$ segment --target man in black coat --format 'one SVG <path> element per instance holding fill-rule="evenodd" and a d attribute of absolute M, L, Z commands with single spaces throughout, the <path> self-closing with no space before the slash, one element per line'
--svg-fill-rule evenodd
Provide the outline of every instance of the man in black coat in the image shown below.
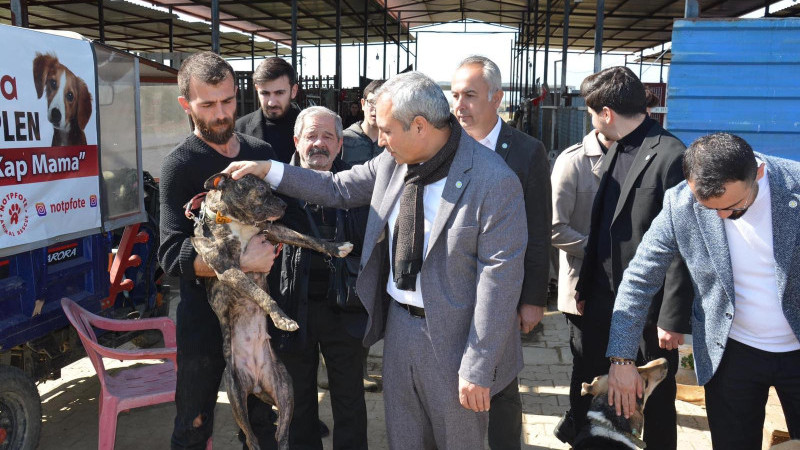
<path fill-rule="evenodd" d="M 616 290 L 644 234 L 661 209 L 664 192 L 683 180 L 682 159 L 685 146 L 646 114 L 646 99 L 644 86 L 628 67 L 613 67 L 586 77 L 581 87 L 594 127 L 618 144 L 605 155 L 602 169 L 603 173 L 593 206 L 591 225 L 586 252 L 577 287 L 578 310 L 583 312 L 583 339 L 584 381 L 590 382 L 595 376 L 607 374 L 611 364 L 640 364 L 665 356 L 669 363 L 669 375 L 650 395 L 645 412 L 644 440 L 649 449 L 675 449 L 677 444 L 676 412 L 674 403 L 676 388 L 675 378 L 678 362 L 677 348 L 683 341 L 683 333 L 690 333 L 690 319 L 693 290 L 688 272 L 682 259 L 675 259 L 667 274 L 662 291 L 654 298 L 644 331 L 637 361 L 609 360 L 605 357 Z M 572 416 L 578 432 L 584 421 L 590 398 L 584 398 L 583 402 L 573 406 Z"/>
<path fill-rule="evenodd" d="M 277 155 L 277 160 L 285 163 L 289 162 L 295 150 L 293 139 L 293 132 L 296 119 L 300 111 L 291 101 L 296 97 L 298 89 L 294 68 L 286 61 L 277 57 L 270 57 L 261 62 L 253 74 L 253 82 L 259 97 L 260 108 L 253 112 L 238 119 L 235 128 L 238 132 L 258 138 L 270 144 Z"/>
<path fill-rule="evenodd" d="M 547 286 L 549 279 L 549 259 L 552 215 L 549 171 L 550 167 L 543 144 L 536 139 L 508 125 L 496 114 L 503 96 L 500 71 L 495 63 L 486 57 L 472 56 L 462 61 L 455 73 L 451 85 L 454 113 L 465 131 L 480 143 L 498 153 L 518 176 L 523 186 L 528 232 L 528 246 L 525 253 L 525 267 L 522 291 L 518 307 L 519 329 L 524 333 L 530 332 L 542 318 L 547 299 Z M 518 380 L 514 379 L 507 387 L 492 397 L 489 413 L 489 446 L 493 450 L 520 449 L 522 411 Z"/>

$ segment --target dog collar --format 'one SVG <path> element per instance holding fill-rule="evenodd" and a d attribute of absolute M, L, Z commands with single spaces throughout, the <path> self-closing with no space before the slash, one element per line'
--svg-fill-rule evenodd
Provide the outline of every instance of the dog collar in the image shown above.
<path fill-rule="evenodd" d="M 218 211 L 214 211 L 204 204 L 203 204 L 202 208 L 203 208 L 201 213 L 203 217 L 213 218 L 213 221 L 218 224 L 225 224 L 234 222 L 235 220 L 222 214 Z"/>
<path fill-rule="evenodd" d="M 642 449 L 646 449 L 646 443 L 639 438 L 636 434 L 632 433 L 625 432 L 617 429 L 611 426 L 607 423 L 592 417 L 587 417 L 587 420 L 593 425 L 602 428 L 606 429 L 615 433 L 619 433 L 629 439 L 633 444 Z"/>

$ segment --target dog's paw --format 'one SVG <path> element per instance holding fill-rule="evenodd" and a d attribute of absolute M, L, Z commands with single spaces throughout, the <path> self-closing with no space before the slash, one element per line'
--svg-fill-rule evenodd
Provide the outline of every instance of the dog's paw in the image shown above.
<path fill-rule="evenodd" d="M 344 257 L 348 255 L 353 249 L 353 244 L 349 242 L 343 242 L 345 243 L 337 244 L 337 254 L 334 256 L 340 257 Z"/>
<path fill-rule="evenodd" d="M 271 317 L 275 326 L 279 329 L 286 331 L 296 331 L 299 327 L 297 323 L 293 320 L 285 316 L 274 314 Z"/>

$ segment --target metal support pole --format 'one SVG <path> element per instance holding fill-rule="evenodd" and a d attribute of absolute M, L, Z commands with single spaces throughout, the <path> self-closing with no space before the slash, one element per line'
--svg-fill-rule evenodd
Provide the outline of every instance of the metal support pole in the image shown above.
<path fill-rule="evenodd" d="M 168 25 L 169 39 L 169 52 L 172 53 L 174 52 L 174 22 L 172 18 L 170 18 L 169 21 Z M 170 56 L 171 60 L 173 59 L 173 56 Z"/>
<path fill-rule="evenodd" d="M 98 0 L 98 11 L 99 33 L 99 38 L 100 42 L 105 42 L 105 32 L 104 25 L 105 27 L 104 18 L 104 11 L 103 0 Z"/>
<path fill-rule="evenodd" d="M 525 44 L 524 42 L 525 59 L 524 70 L 525 88 L 524 90 L 525 94 L 522 98 L 527 98 L 529 93 L 529 54 L 528 50 L 530 41 L 529 37 L 530 35 L 530 15 L 529 13 L 531 0 L 528 0 L 527 7 L 526 11 L 523 18 L 525 24 L 524 29 L 525 27 Z"/>
<path fill-rule="evenodd" d="M 321 43 L 321 38 L 318 42 L 318 48 L 317 46 L 318 54 L 318 94 L 319 96 L 318 105 L 322 105 L 322 83 L 321 60 L 321 52 L 322 48 Z"/>
<path fill-rule="evenodd" d="M 220 52 L 220 29 L 219 6 L 219 0 L 212 0 L 211 5 L 212 49 L 213 52 L 219 54 Z"/>
<path fill-rule="evenodd" d="M 297 0 L 292 0 L 291 5 L 291 23 L 292 31 L 291 29 L 292 62 L 292 67 L 296 69 L 297 57 L 297 14 L 298 16 Z"/>
<path fill-rule="evenodd" d="M 27 28 L 29 25 L 28 19 L 28 15 L 27 0 L 11 0 L 10 5 L 11 15 L 12 21 L 12 25 Z"/>
<path fill-rule="evenodd" d="M 566 81 L 567 71 L 567 60 L 568 56 L 567 52 L 568 48 L 570 7 L 570 0 L 565 0 L 564 7 L 563 35 L 562 46 L 562 56 L 561 79 L 561 89 L 562 95 L 567 95 L 567 85 Z"/>
<path fill-rule="evenodd" d="M 661 45 L 660 67 L 659 78 L 659 82 L 663 83 L 663 78 L 664 58 L 664 54 L 665 56 L 664 49 L 664 44 Z"/>
<path fill-rule="evenodd" d="M 410 64 L 410 33 L 407 27 L 406 52 L 406 66 L 407 68 Z"/>
<path fill-rule="evenodd" d="M 533 47 L 533 67 L 532 69 L 533 81 L 534 87 L 536 84 L 537 53 L 538 40 L 539 28 L 539 4 L 538 0 L 535 1 L 534 8 L 534 24 Z"/>
<path fill-rule="evenodd" d="M 397 49 L 396 56 L 396 73 L 400 73 L 400 66 L 401 35 L 402 30 L 401 21 L 401 14 L 402 13 L 398 12 L 397 19 L 397 34 L 396 51 Z"/>
<path fill-rule="evenodd" d="M 295 68 L 297 76 L 298 76 L 298 80 L 302 79 L 303 73 L 303 48 L 301 47 L 300 46 L 299 51 L 298 66 Z"/>
<path fill-rule="evenodd" d="M 510 50 L 510 62 L 509 67 L 513 69 L 511 69 L 511 75 L 508 81 L 509 86 L 509 90 L 508 95 L 504 96 L 504 98 L 508 103 L 509 105 L 513 105 L 513 71 L 514 51 L 513 40 Z M 509 108 L 507 112 L 511 113 L 511 108 Z"/>
<path fill-rule="evenodd" d="M 336 107 L 335 111 L 339 114 L 341 114 L 341 106 L 342 72 L 342 59 L 341 36 L 341 8 L 342 0 L 336 0 L 336 55 L 335 59 L 336 69 L 336 74 L 334 80 L 335 103 Z"/>
<path fill-rule="evenodd" d="M 415 32 L 415 43 L 414 62 L 414 66 L 415 70 L 418 70 L 417 60 L 418 50 L 418 41 L 419 43 L 418 36 L 418 32 Z"/>
<path fill-rule="evenodd" d="M 684 18 L 695 18 L 699 17 L 700 10 L 698 0 L 685 0 L 685 13 Z"/>
<path fill-rule="evenodd" d="M 251 99 L 253 102 L 253 110 L 255 111 L 259 106 L 258 99 L 257 90 L 253 81 L 252 75 L 248 81 L 251 86 L 252 94 Z M 255 72 L 255 37 L 254 33 L 251 33 L 251 38 L 250 42 L 251 46 L 251 74 L 256 73 Z"/>
<path fill-rule="evenodd" d="M 384 6 L 383 13 L 383 79 L 386 79 L 386 69 L 387 47 L 387 23 L 388 9 Z"/>
<path fill-rule="evenodd" d="M 551 15 L 551 6 L 552 0 L 547 0 L 546 7 L 545 29 L 544 58 L 544 72 L 543 85 L 548 85 L 548 78 L 549 56 L 550 23 Z"/>
<path fill-rule="evenodd" d="M 640 54 L 639 75 L 639 79 L 641 80 L 643 73 L 643 50 L 640 50 Z"/>
<path fill-rule="evenodd" d="M 364 0 L 364 52 L 363 57 L 364 73 L 364 77 L 368 79 L 367 66 L 368 41 L 369 35 L 368 36 L 369 23 L 369 10 L 370 0 Z"/>
<path fill-rule="evenodd" d="M 600 72 L 602 65 L 603 33 L 604 13 L 604 0 L 597 0 L 596 20 L 594 46 L 595 44 L 594 61 L 594 73 Z"/>

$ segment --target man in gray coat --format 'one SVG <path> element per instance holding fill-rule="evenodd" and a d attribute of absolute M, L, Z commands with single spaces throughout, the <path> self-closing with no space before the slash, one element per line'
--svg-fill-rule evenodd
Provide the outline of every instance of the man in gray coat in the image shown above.
<path fill-rule="evenodd" d="M 265 177 L 278 191 L 322 205 L 344 208 L 370 204 L 370 210 L 356 289 L 369 315 L 364 343 L 369 346 L 385 336 L 383 374 L 386 421 L 391 449 L 483 449 L 487 426 L 490 397 L 508 385 L 517 376 L 523 365 L 516 310 L 521 290 L 527 236 L 522 189 L 518 178 L 496 153 L 482 146 L 462 131 L 438 85 L 420 72 L 411 72 L 393 77 L 378 91 L 377 121 L 380 131 L 379 143 L 388 150 L 364 164 L 337 174 L 312 171 L 268 161 L 233 164 L 227 170 L 237 178 L 248 172 Z"/>
<path fill-rule="evenodd" d="M 717 133 L 697 139 L 684 154 L 683 170 L 687 180 L 666 192 L 663 208 L 644 236 L 635 256 L 625 272 L 617 294 L 607 355 L 613 362 L 609 375 L 609 401 L 628 416 L 642 390 L 642 381 L 632 363 L 648 309 L 674 256 L 681 255 L 687 264 L 694 289 L 692 330 L 695 366 L 699 384 L 704 385 L 707 411 L 713 447 L 717 449 L 755 449 L 761 447 L 765 409 L 770 385 L 777 389 L 791 438 L 800 438 L 800 278 L 800 239 L 800 163 L 756 154 L 742 138 L 726 133 Z"/>
<path fill-rule="evenodd" d="M 571 408 L 580 401 L 583 366 L 583 351 L 582 340 L 583 318 L 576 306 L 576 288 L 590 229 L 592 205 L 603 173 L 602 169 L 606 154 L 615 144 L 596 129 L 586 135 L 581 142 L 566 149 L 557 157 L 551 175 L 553 213 L 552 218 L 552 246 L 559 250 L 558 299 L 558 309 L 565 315 L 570 334 L 570 348 L 573 359 L 573 368 L 570 383 L 569 397 Z M 561 441 L 568 442 L 575 433 L 575 420 L 570 409 L 554 428 L 554 433 Z"/>

